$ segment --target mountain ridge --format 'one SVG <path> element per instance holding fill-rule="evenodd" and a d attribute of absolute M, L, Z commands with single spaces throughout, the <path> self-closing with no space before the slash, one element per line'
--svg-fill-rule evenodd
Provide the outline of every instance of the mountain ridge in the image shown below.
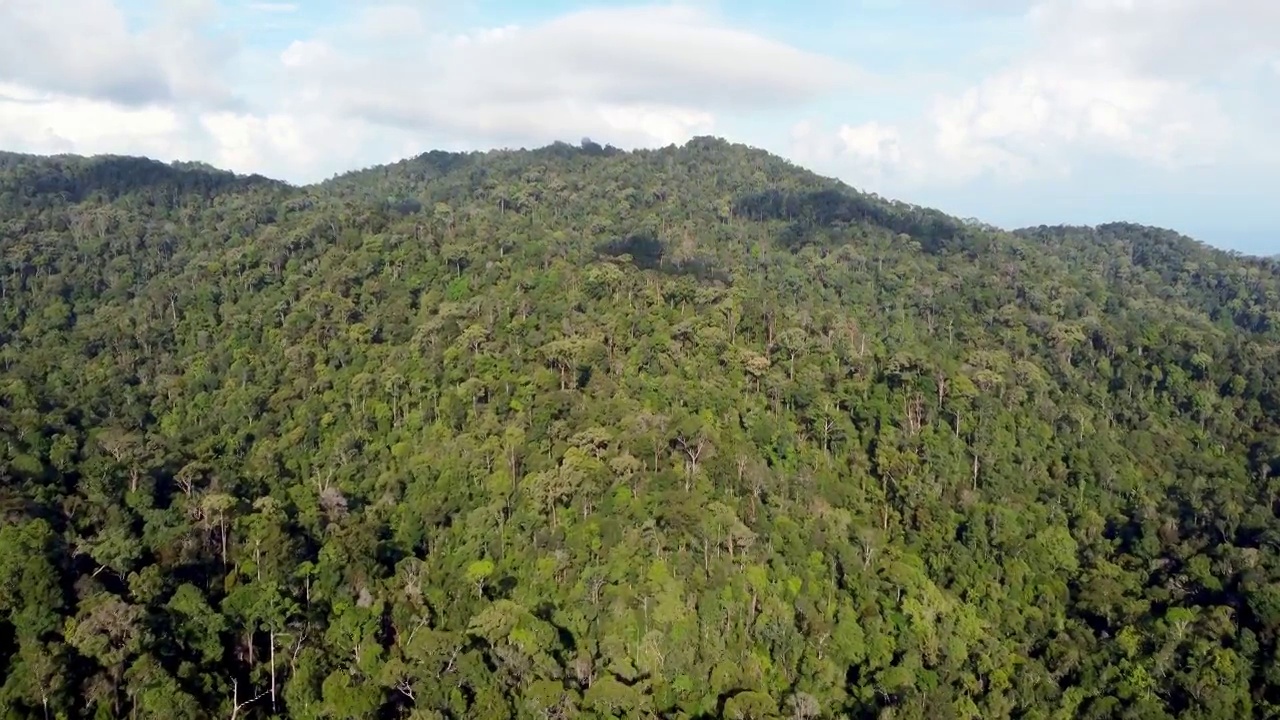
<path fill-rule="evenodd" d="M 562 157 L 580 154 L 592 157 L 631 153 L 652 153 L 676 150 L 693 146 L 741 148 L 784 162 L 816 179 L 886 203 L 905 205 L 941 215 L 946 213 L 899 200 L 885 198 L 875 193 L 864 192 L 838 179 L 813 172 L 762 149 L 730 141 L 718 136 L 697 136 L 680 145 L 673 144 L 660 148 L 649 148 L 627 151 L 608 145 L 602 146 L 589 140 L 574 145 L 561 141 L 534 148 L 509 148 L 450 152 L 434 150 L 383 164 L 343 171 L 323 180 L 298 184 L 254 173 L 240 173 L 223 169 L 201 161 L 172 161 L 167 163 L 143 156 L 108 154 L 83 155 L 70 153 L 43 155 L 0 150 L 0 169 L 21 164 L 74 163 L 91 167 L 118 164 L 127 170 L 151 166 L 253 183 L 267 183 L 300 191 L 331 189 L 375 175 L 391 175 L 397 171 L 412 175 L 417 183 L 433 180 L 478 160 L 527 153 L 534 157 Z M 1185 235 L 1172 228 L 1117 220 L 1092 225 L 1073 223 L 1042 224 L 1018 228 L 1003 228 L 979 219 L 946 216 L 967 225 L 1014 234 L 1031 235 L 1046 228 L 1068 231 L 1104 232 L 1109 227 L 1141 227 L 1160 234 L 1172 234 L 1204 246 L 1209 249 L 1239 257 L 1267 261 L 1274 260 L 1273 256 L 1256 255 L 1223 248 Z M 414 172 L 413 167 L 425 163 L 426 167 Z"/>

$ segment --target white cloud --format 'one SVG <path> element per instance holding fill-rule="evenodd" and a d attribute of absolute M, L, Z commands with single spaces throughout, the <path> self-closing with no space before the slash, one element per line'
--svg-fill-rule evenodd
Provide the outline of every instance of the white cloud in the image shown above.
<path fill-rule="evenodd" d="M 0 147 L 31 152 L 56 154 L 70 152 L 86 154 L 108 153 L 145 155 L 163 159 L 187 158 L 192 148 L 180 139 L 184 131 L 182 118 L 174 111 L 159 107 L 129 108 L 104 101 L 40 91 L 9 83 L 0 83 Z"/>
<path fill-rule="evenodd" d="M 898 128 L 876 122 L 870 122 L 856 126 L 844 125 L 832 130 L 812 121 L 801 121 L 792 127 L 790 140 L 792 158 L 802 163 L 819 167 L 838 165 L 844 180 L 860 185 L 881 186 L 899 173 L 903 163 L 911 157 L 911 149 L 903 146 L 904 140 Z"/>
<path fill-rule="evenodd" d="M 1040 51 L 1047 55 L 1063 55 L 1077 60 L 1109 63 L 1113 69 L 1137 74 L 1195 80 L 1273 59 L 1280 48 L 1275 31 L 1280 25 L 1280 3 L 1268 0 L 1048 0 L 1035 4 L 1027 15 L 1035 30 L 1046 42 Z"/>
<path fill-rule="evenodd" d="M 260 115 L 228 112 L 206 114 L 200 118 L 201 129 L 206 133 L 211 160 L 216 166 L 263 173 L 269 176 L 317 179 L 368 164 L 371 153 L 377 162 L 387 162 L 402 156 L 378 151 L 397 139 L 364 123 L 326 117 L 283 113 Z"/>
<path fill-rule="evenodd" d="M 1098 152 L 1171 167 L 1201 163 L 1212 159 L 1228 139 L 1229 122 L 1212 97 L 1180 83 L 1156 77 L 1108 71 L 1106 67 L 1077 64 L 1031 63 L 995 76 L 955 98 L 944 99 L 935 106 L 933 148 L 944 161 L 978 162 L 969 169 L 960 166 L 953 171 L 959 179 L 989 169 L 1017 175 L 1035 171 L 1068 172 L 1072 152 Z"/>
<path fill-rule="evenodd" d="M 712 126 L 714 112 L 786 106 L 812 99 L 851 81 L 854 71 L 832 60 L 719 24 L 714 16 L 686 6 L 583 10 L 536 26 L 494 28 L 434 39 L 415 34 L 390 45 L 344 47 L 338 40 L 330 41 L 330 53 L 293 51 L 287 60 L 296 68 L 288 83 L 310 91 L 315 111 L 337 111 L 373 122 L 449 138 L 478 136 L 497 143 L 530 144 L 590 135 L 621 144 L 651 144 L 669 141 Z M 370 25 L 368 12 L 361 26 L 387 40 L 390 30 L 382 20 Z M 410 27 L 400 8 L 384 8 L 379 13 L 393 13 L 399 27 Z"/>
<path fill-rule="evenodd" d="M 280 55 L 280 61 L 286 68 L 301 68 L 306 66 L 333 62 L 335 55 L 333 49 L 326 42 L 317 40 L 294 40 Z"/>
<path fill-rule="evenodd" d="M 586 9 L 529 25 L 483 28 L 459 34 L 411 0 L 352 5 L 345 21 L 298 37 L 279 51 L 240 47 L 212 31 L 227 11 L 214 0 L 164 0 L 142 29 L 131 26 L 113 0 L 0 0 L 0 82 L 24 100 L 0 105 L 0 141 L 18 150 L 96 152 L 108 150 L 203 159 L 234 169 L 310 181 L 340 170 L 435 147 L 538 144 L 587 136 L 622 146 L 664 145 L 714 131 L 720 114 L 793 107 L 850 85 L 859 78 L 853 67 L 728 25 L 715 13 L 689 5 Z M 227 82 L 227 67 L 249 68 L 256 105 L 240 101 Z M 298 3 L 242 2 L 240 11 L 302 14 Z"/>
<path fill-rule="evenodd" d="M 354 30 L 354 34 L 371 40 L 401 40 L 424 37 L 428 32 L 425 18 L 420 8 L 410 5 L 391 4 L 387 5 L 373 5 L 362 8 Z"/>
<path fill-rule="evenodd" d="M 111 0 L 5 0 L 0 3 L 0 80 L 72 95 L 136 106 L 151 103 L 227 103 L 233 98 L 217 73 L 235 47 L 206 31 L 217 9 L 211 0 L 170 0 L 151 13 L 152 23 L 140 30 L 131 28 L 120 8 Z"/>
<path fill-rule="evenodd" d="M 839 127 L 826 142 L 803 141 L 793 151 L 863 182 L 887 185 L 897 193 L 914 186 L 967 182 L 985 174 L 1011 180 L 1071 174 L 1075 157 L 1124 158 L 1154 167 L 1174 170 L 1241 156 L 1266 139 L 1265 129 L 1249 123 L 1246 112 L 1233 112 L 1230 84 L 1253 68 L 1261 69 L 1280 55 L 1280 42 L 1273 30 L 1280 26 L 1280 3 L 1264 0 L 1043 0 L 1029 4 L 1024 19 L 1034 49 L 962 92 L 938 96 L 926 117 L 888 129 L 876 123 Z M 868 153 L 868 138 L 892 138 L 891 145 L 878 141 Z M 868 158 L 875 162 L 876 173 L 867 172 Z"/>
<path fill-rule="evenodd" d="M 131 104 L 169 98 L 170 92 L 164 72 L 137 37 L 128 31 L 123 13 L 109 0 L 68 0 L 62 3 L 43 0 L 7 0 L 0 4 L 0 80 L 25 83 L 57 91 L 97 98 L 108 98 Z"/>

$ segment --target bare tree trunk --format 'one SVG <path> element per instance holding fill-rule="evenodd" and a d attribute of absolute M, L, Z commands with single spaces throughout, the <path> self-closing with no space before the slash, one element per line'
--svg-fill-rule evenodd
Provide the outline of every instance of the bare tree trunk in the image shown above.
<path fill-rule="evenodd" d="M 276 689 L 276 671 L 274 630 L 269 631 L 270 657 L 270 663 L 271 685 L 270 690 L 273 715 L 277 712 Z"/>

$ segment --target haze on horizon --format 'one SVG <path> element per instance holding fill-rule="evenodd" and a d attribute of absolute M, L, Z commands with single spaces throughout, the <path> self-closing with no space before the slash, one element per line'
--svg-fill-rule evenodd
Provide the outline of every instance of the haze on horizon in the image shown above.
<path fill-rule="evenodd" d="M 1261 0 L 894 0 L 663 3 L 555 2 L 298 0 L 294 3 L 229 0 L 12 0 L 0 6 L 0 149 L 27 152 L 115 153 L 206 162 L 302 183 L 438 148 L 452 150 L 531 146 L 586 136 L 626 148 L 660 146 L 710 134 L 761 147 L 866 190 L 1006 227 L 1127 220 L 1173 228 L 1220 247 L 1264 255 L 1280 252 L 1268 215 L 1280 164 L 1280 3 Z"/>

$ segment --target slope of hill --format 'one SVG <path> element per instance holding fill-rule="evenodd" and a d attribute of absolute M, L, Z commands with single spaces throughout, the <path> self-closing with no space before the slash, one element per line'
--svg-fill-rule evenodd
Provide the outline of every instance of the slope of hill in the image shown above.
<path fill-rule="evenodd" d="M 1105 274 L 1113 283 L 1141 285 L 1132 293 L 1150 295 L 1180 304 L 1188 304 L 1217 321 L 1237 325 L 1246 331 L 1268 333 L 1280 328 L 1280 317 L 1275 313 L 1280 307 L 1280 263 L 1274 258 L 1253 258 L 1215 249 L 1169 230 L 1114 222 L 1094 228 L 1080 227 L 1043 227 L 1018 231 L 1022 236 L 1041 241 L 1074 266 Z"/>
<path fill-rule="evenodd" d="M 702 137 L 680 147 L 627 153 L 595 145 L 459 155 L 438 152 L 305 187 L 141 160 L 0 157 L 0 716 L 10 717 L 457 718 L 470 717 L 1227 718 L 1280 716 L 1280 520 L 1280 396 L 1275 263 L 1218 253 L 1166 232 L 1126 225 L 1003 232 L 858 192 L 746 147 Z"/>

